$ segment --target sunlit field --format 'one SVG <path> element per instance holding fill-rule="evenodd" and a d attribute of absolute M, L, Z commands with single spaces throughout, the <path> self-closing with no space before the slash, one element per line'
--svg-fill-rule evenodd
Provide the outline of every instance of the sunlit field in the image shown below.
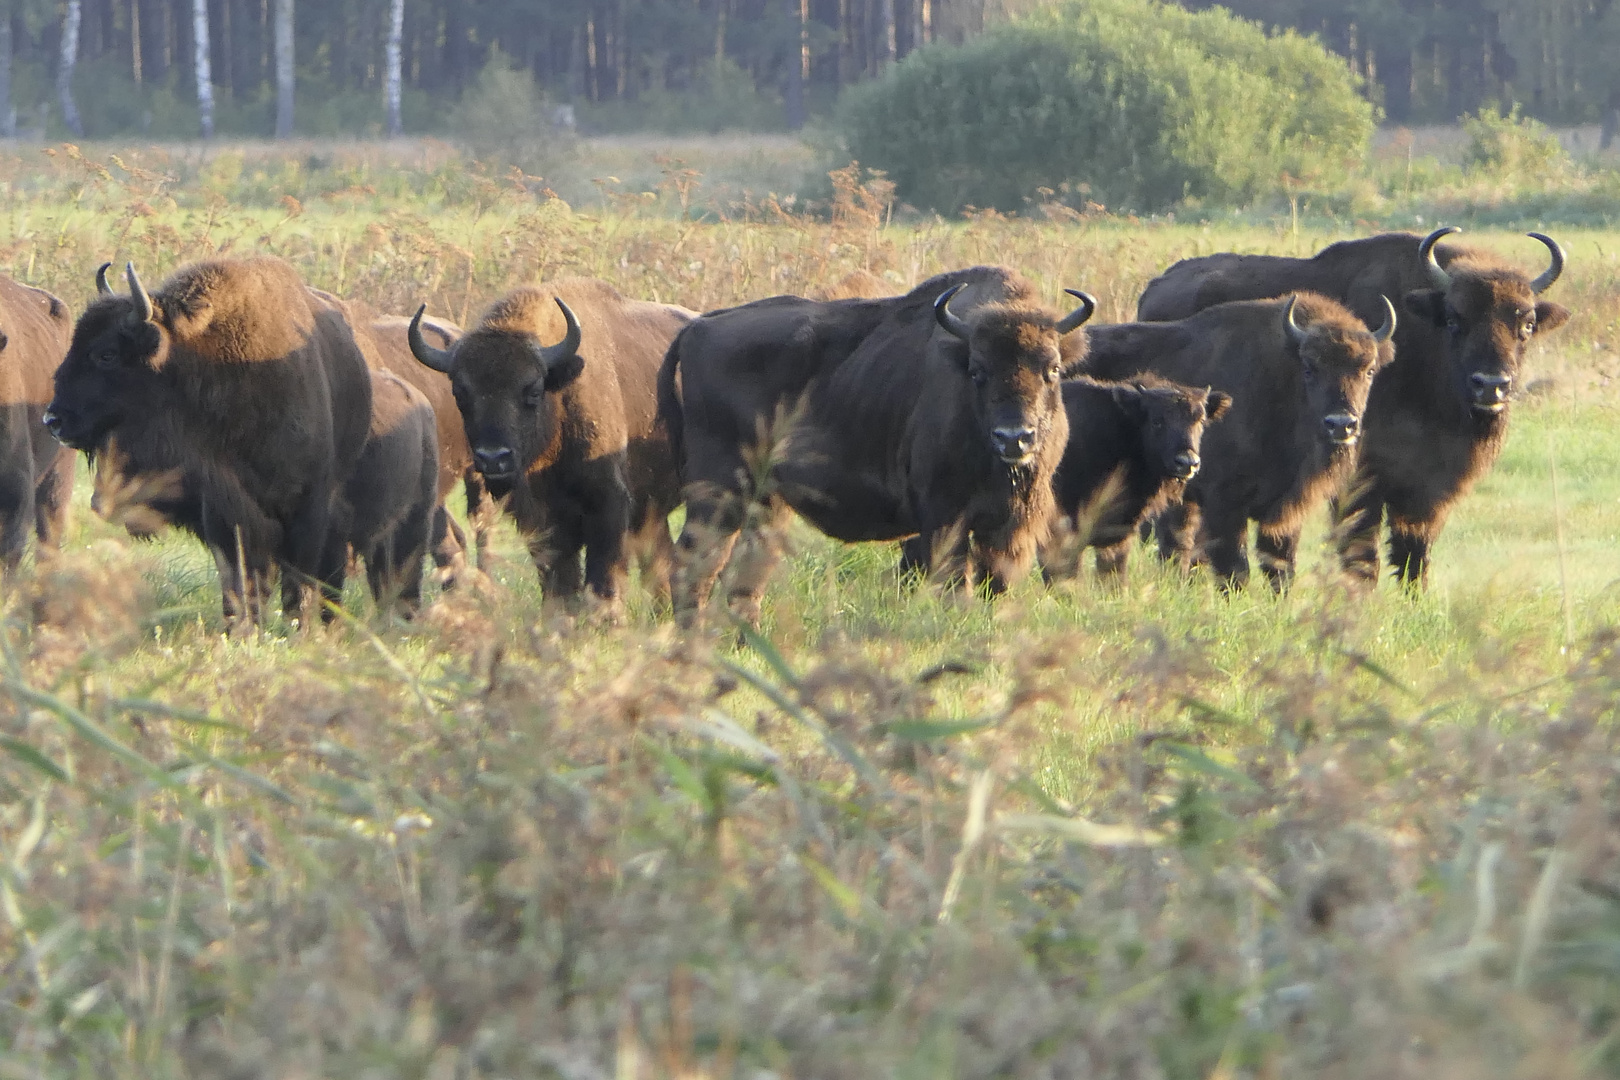
<path fill-rule="evenodd" d="M 1620 730 L 1620 231 L 1547 224 L 1571 259 L 1552 295 L 1576 317 L 1533 348 L 1503 459 L 1450 519 L 1426 594 L 1345 589 L 1315 521 L 1293 591 L 1228 597 L 1135 551 L 1126 586 L 1030 579 L 993 603 L 904 584 L 893 545 L 839 546 L 795 522 L 757 634 L 724 623 L 685 636 L 637 590 L 623 626 L 546 604 L 516 532 L 501 523 L 483 587 L 439 593 L 415 624 L 379 619 L 358 581 L 331 627 L 226 639 L 212 559 L 179 535 L 138 543 L 92 513 L 82 467 L 68 543 L 6 586 L 0 690 L 0 1077 L 1166 1077 L 1569 1077 L 1620 1073 Z M 133 259 L 148 283 L 207 254 L 269 251 L 291 259 L 310 284 L 390 310 L 468 321 L 507 287 L 566 274 L 598 276 L 630 294 L 705 310 L 781 292 L 813 293 L 862 268 L 904 289 L 933 272 L 987 261 L 1020 268 L 1057 304 L 1066 286 L 1096 294 L 1102 321 L 1128 320 L 1145 281 L 1177 258 L 1222 250 L 1305 254 L 1374 225 L 1310 215 L 1198 224 L 1061 211 L 953 223 L 896 213 L 871 177 L 836 176 L 817 211 L 757 190 L 725 212 L 699 209 L 704 178 L 666 161 L 644 191 L 620 177 L 589 204 L 549 197 L 539 181 L 429 155 L 317 185 L 305 158 L 58 150 L 46 161 L 1 160 L 0 269 L 82 307 L 101 261 Z M 1533 268 L 1545 257 L 1527 222 L 1464 236 Z"/>

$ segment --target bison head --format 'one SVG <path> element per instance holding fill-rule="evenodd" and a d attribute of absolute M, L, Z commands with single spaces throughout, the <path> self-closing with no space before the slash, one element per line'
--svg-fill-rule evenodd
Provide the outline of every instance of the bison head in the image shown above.
<path fill-rule="evenodd" d="M 552 451 L 561 434 L 557 394 L 580 376 L 585 362 L 578 352 L 583 334 L 575 315 L 563 300 L 555 298 L 567 326 L 563 341 L 543 346 L 534 335 L 505 328 L 482 327 L 464 336 L 450 349 L 439 350 L 426 342 L 420 329 L 425 307 L 419 308 L 409 327 L 408 338 L 412 352 L 420 362 L 449 376 L 476 466 L 491 493 L 498 498 L 508 494 L 519 477 Z"/>
<path fill-rule="evenodd" d="M 935 318 L 942 328 L 966 345 L 961 358 L 972 387 L 973 406 L 992 451 L 1009 468 L 1026 468 L 1034 463 L 1050 430 L 1059 422 L 1065 426 L 1055 451 L 1061 454 L 1066 436 L 1066 417 L 1059 383 L 1066 372 L 1076 366 L 1080 357 L 1072 346 L 1066 352 L 1064 338 L 1085 323 L 1095 311 L 1096 301 L 1084 292 L 1065 290 L 1081 301 L 1081 306 L 1059 320 L 1027 308 L 997 305 L 982 307 L 965 319 L 950 312 L 949 302 L 963 286 L 959 284 L 943 292 L 934 303 Z"/>
<path fill-rule="evenodd" d="M 1164 475 L 1184 482 L 1196 475 L 1201 463 L 1201 442 L 1205 426 L 1222 418 L 1232 402 L 1228 394 L 1207 389 L 1195 389 L 1156 379 L 1141 379 L 1115 388 L 1113 394 L 1122 411 L 1138 425 L 1144 459 Z"/>
<path fill-rule="evenodd" d="M 1302 415 L 1316 429 L 1329 456 L 1349 451 L 1360 439 L 1362 418 L 1374 375 L 1394 358 L 1392 339 L 1397 323 L 1396 312 L 1387 297 L 1382 298 L 1386 313 L 1384 322 L 1376 331 L 1369 331 L 1348 312 L 1327 310 L 1304 328 L 1297 321 L 1300 296 L 1295 293 L 1284 307 L 1283 330 L 1298 356 L 1301 369 Z"/>
<path fill-rule="evenodd" d="M 105 264 L 97 270 L 98 298 L 77 321 L 67 355 L 55 373 L 55 395 L 43 419 L 48 428 L 63 444 L 89 452 L 97 450 L 109 434 L 126 419 L 159 415 L 168 384 L 160 373 L 168 347 L 168 336 L 131 263 L 125 266 L 132 295 L 119 297 L 109 286 L 105 275 L 111 264 Z"/>
<path fill-rule="evenodd" d="M 1433 287 L 1407 293 L 1403 301 L 1410 312 L 1443 333 L 1443 359 L 1447 378 L 1476 415 L 1488 417 L 1504 413 L 1520 371 L 1526 344 L 1535 333 L 1550 331 L 1565 323 L 1571 313 L 1560 304 L 1536 299 L 1560 277 L 1566 261 L 1563 250 L 1552 238 L 1539 233 L 1527 234 L 1547 246 L 1551 260 L 1546 270 L 1532 280 L 1513 268 L 1473 253 L 1458 255 L 1443 269 L 1435 257 L 1434 246 L 1441 237 L 1461 231 L 1454 226 L 1433 231 L 1420 245 L 1420 255 Z"/>

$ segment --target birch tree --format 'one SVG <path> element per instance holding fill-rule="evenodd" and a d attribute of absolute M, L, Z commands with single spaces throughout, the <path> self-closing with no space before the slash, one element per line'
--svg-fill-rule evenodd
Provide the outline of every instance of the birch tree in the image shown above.
<path fill-rule="evenodd" d="M 401 99 L 402 95 L 402 55 L 404 0 L 390 0 L 390 16 L 385 53 L 386 68 L 384 92 L 388 135 L 397 137 L 402 133 Z"/>
<path fill-rule="evenodd" d="M 203 139 L 212 139 L 214 132 L 214 103 L 211 66 L 209 17 L 207 0 L 193 0 L 193 22 L 194 70 L 200 119 L 200 132 Z"/>
<path fill-rule="evenodd" d="M 276 127 L 276 138 L 289 138 L 293 135 L 294 113 L 294 18 L 293 0 L 275 0 L 274 37 L 274 61 L 277 96 Z"/>
<path fill-rule="evenodd" d="M 83 137 L 84 132 L 79 112 L 73 97 L 71 83 L 79 49 L 79 41 L 82 12 L 80 0 L 68 0 L 61 33 L 61 48 L 57 73 L 57 90 L 65 124 L 74 136 Z"/>

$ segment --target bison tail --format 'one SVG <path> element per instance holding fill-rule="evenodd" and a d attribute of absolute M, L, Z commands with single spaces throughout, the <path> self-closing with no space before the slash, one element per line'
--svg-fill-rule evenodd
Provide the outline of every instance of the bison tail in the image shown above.
<path fill-rule="evenodd" d="M 679 383 L 679 362 L 682 343 L 690 324 L 673 338 L 660 367 L 657 383 L 657 411 L 666 431 L 679 481 L 685 484 L 684 437 L 684 420 Z"/>

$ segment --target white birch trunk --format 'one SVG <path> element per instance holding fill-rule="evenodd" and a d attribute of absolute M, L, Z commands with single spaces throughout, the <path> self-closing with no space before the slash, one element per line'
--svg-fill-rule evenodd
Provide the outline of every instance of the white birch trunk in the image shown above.
<path fill-rule="evenodd" d="M 209 20 L 207 0 L 193 0 L 194 71 L 200 119 L 200 134 L 205 139 L 212 139 L 214 132 L 214 101 L 211 72 L 211 58 Z"/>
<path fill-rule="evenodd" d="M 82 137 L 84 132 L 80 116 L 72 94 L 71 82 L 77 58 L 82 11 L 81 0 L 69 0 L 63 23 L 61 39 L 61 49 L 57 74 L 57 89 L 65 124 L 75 136 Z"/>
<path fill-rule="evenodd" d="M 275 69 L 277 91 L 276 138 L 289 138 L 293 135 L 294 113 L 294 67 L 293 0 L 276 0 L 274 33 Z"/>
<path fill-rule="evenodd" d="M 385 105 L 387 117 L 387 129 L 390 136 L 402 135 L 401 99 L 402 95 L 402 51 L 404 0 L 390 0 L 390 18 L 385 51 L 386 72 L 385 77 Z"/>

